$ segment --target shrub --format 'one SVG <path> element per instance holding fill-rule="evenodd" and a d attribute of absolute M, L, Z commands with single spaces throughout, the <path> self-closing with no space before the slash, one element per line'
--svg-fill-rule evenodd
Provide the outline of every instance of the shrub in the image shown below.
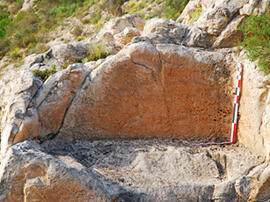
<path fill-rule="evenodd" d="M 101 18 L 101 13 L 99 12 L 97 12 L 95 16 L 91 19 L 91 24 L 97 24 Z"/>
<path fill-rule="evenodd" d="M 138 7 L 141 9 L 145 8 L 146 6 L 146 2 L 145 1 L 141 1 L 138 3 Z"/>
<path fill-rule="evenodd" d="M 11 20 L 9 18 L 9 14 L 6 12 L 1 12 L 1 9 L 0 12 L 0 39 L 3 39 L 6 35 L 6 29 L 9 24 L 10 24 Z"/>
<path fill-rule="evenodd" d="M 10 4 L 10 6 L 8 6 L 8 10 L 13 14 L 15 14 L 21 9 L 24 2 L 24 0 L 4 0 Z"/>
<path fill-rule="evenodd" d="M 49 77 L 50 76 L 55 73 L 56 73 L 56 70 L 55 65 L 53 65 L 49 68 L 51 69 L 39 70 L 33 70 L 32 72 L 34 75 L 35 76 L 40 78 L 43 82 L 46 81 Z"/>
<path fill-rule="evenodd" d="M 24 61 L 22 60 L 17 61 L 14 65 L 14 68 L 18 68 L 22 66 L 23 64 L 24 66 Z"/>
<path fill-rule="evenodd" d="M 43 53 L 49 50 L 49 46 L 46 45 L 48 44 L 43 43 L 39 43 L 37 44 L 29 50 L 30 55 L 31 54 L 35 53 L 38 54 Z"/>
<path fill-rule="evenodd" d="M 259 69 L 261 71 L 266 75 L 270 73 L 270 42 L 269 44 L 270 38 L 270 12 L 269 12 L 260 16 L 256 16 L 252 15 L 248 17 L 246 21 L 241 25 L 240 29 L 243 33 L 244 38 L 241 44 L 248 52 L 248 58 L 252 61 L 253 61 L 257 60 Z"/>
<path fill-rule="evenodd" d="M 85 0 L 83 3 L 84 6 L 91 6 L 99 1 L 100 0 Z"/>

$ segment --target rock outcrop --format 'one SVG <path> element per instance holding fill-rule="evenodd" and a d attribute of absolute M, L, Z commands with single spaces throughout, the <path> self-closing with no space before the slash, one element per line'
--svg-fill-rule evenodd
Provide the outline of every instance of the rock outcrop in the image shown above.
<path fill-rule="evenodd" d="M 270 142 L 269 129 L 270 125 L 269 112 L 269 88 L 270 76 L 264 76 L 262 72 L 259 72 L 256 64 L 249 61 L 246 57 L 246 51 L 241 51 L 240 58 L 236 58 L 245 65 L 245 70 L 243 76 L 243 83 L 240 109 L 239 130 L 239 141 L 250 148 L 254 151 L 265 156 L 268 160 L 270 156 Z"/>
<path fill-rule="evenodd" d="M 1 156 L 0 161 L 0 201 L 153 201 L 270 201 L 270 168 L 269 164 L 270 148 L 269 128 L 270 124 L 269 92 L 270 76 L 264 77 L 256 68 L 256 64 L 246 60 L 246 52 L 233 47 L 241 40 L 242 34 L 237 28 L 252 12 L 257 15 L 264 13 L 270 1 L 236 0 L 227 1 L 195 0 L 189 2 L 179 19 L 184 23 L 155 18 L 146 21 L 135 15 L 127 15 L 109 21 L 101 31 L 93 38 L 78 42 L 55 44 L 44 54 L 26 56 L 24 65 L 17 69 L 8 68 L 3 71 L 0 81 Z M 232 115 L 236 67 L 239 62 L 244 64 L 243 81 L 239 115 L 238 139 L 240 144 L 225 147 L 215 146 L 204 148 L 191 147 L 189 142 L 222 141 L 229 139 Z M 112 56 L 96 61 L 72 64 L 63 69 L 67 62 L 80 62 L 89 55 L 89 47 L 100 42 L 112 50 Z M 50 69 L 53 65 L 57 72 L 44 81 L 34 76 L 32 70 Z M 201 13 L 197 22 L 191 22 L 190 15 L 200 7 Z M 25 11 L 28 3 L 33 1 L 25 1 Z M 152 139 L 163 139 L 160 142 Z M 5 57 L 0 65 L 6 61 Z M 252 152 L 243 147 L 248 147 Z"/>
<path fill-rule="evenodd" d="M 230 146 L 222 150 L 217 146 L 205 148 L 196 148 L 167 141 L 118 141 L 74 142 L 60 146 L 54 146 L 47 144 L 41 146 L 32 141 L 26 141 L 12 146 L 6 154 L 0 168 L 0 201 L 7 201 L 120 201 L 210 201 L 214 200 L 219 201 L 265 201 L 269 200 L 269 165 L 263 162 L 262 158 L 252 154 L 243 147 Z"/>
<path fill-rule="evenodd" d="M 177 45 L 162 44 L 154 45 L 149 42 L 142 41 L 128 45 L 116 55 L 108 58 L 97 67 L 89 67 L 78 64 L 70 66 L 69 68 L 54 75 L 47 80 L 24 109 L 20 116 L 8 113 L 10 121 L 3 125 L 2 144 L 2 154 L 9 145 L 33 137 L 44 139 L 54 136 L 64 142 L 74 139 L 83 139 L 87 140 L 99 138 L 147 138 L 160 137 L 165 138 L 214 140 L 218 138 L 228 138 L 231 123 L 232 101 L 232 90 L 230 74 L 231 69 L 223 62 L 225 59 L 223 54 L 190 49 Z"/>

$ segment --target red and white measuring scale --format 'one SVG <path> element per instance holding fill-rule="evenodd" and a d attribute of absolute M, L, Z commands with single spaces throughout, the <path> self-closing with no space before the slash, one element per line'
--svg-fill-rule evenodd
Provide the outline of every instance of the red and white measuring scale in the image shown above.
<path fill-rule="evenodd" d="M 240 95 L 241 79 L 243 70 L 243 66 L 240 62 L 240 64 L 238 64 L 237 73 L 237 80 L 235 94 L 234 105 L 233 116 L 232 123 L 231 134 L 230 141 L 228 142 L 223 142 L 217 143 L 219 142 L 214 142 L 202 143 L 192 144 L 192 146 L 199 146 L 216 145 L 222 145 L 231 144 L 235 143 L 236 137 L 237 119 L 238 115 L 239 101 Z"/>

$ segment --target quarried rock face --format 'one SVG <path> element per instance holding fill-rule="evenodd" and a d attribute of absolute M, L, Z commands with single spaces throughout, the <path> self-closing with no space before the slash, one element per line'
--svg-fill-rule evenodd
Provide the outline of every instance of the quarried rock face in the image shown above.
<path fill-rule="evenodd" d="M 16 132 L 3 131 L 2 140 L 2 154 L 9 145 L 26 139 L 35 137 L 42 140 L 55 137 L 62 142 L 78 139 L 123 138 L 165 138 L 212 140 L 228 138 L 231 124 L 232 100 L 230 70 L 224 62 L 225 58 L 224 54 L 197 50 L 174 44 L 161 44 L 153 45 L 148 38 L 145 42 L 131 43 L 116 55 L 108 58 L 103 62 L 95 62 L 88 67 L 83 65 L 72 65 L 67 69 L 50 77 L 39 90 L 25 109 L 27 113 L 22 114 Z M 18 117 L 14 116 L 4 129 L 11 127 L 18 122 Z"/>
<path fill-rule="evenodd" d="M 223 55 L 216 53 L 193 51 L 182 46 L 172 45 L 159 45 L 155 46 L 150 43 L 141 42 L 130 45 L 92 71 L 75 98 L 66 114 L 63 126 L 58 136 L 61 140 L 108 138 L 151 138 L 155 137 L 162 138 L 194 139 L 200 138 L 205 140 L 228 137 L 231 124 L 232 98 L 230 91 L 230 78 L 228 73 L 229 69 L 222 65 Z M 210 57 L 213 63 L 209 62 Z"/>

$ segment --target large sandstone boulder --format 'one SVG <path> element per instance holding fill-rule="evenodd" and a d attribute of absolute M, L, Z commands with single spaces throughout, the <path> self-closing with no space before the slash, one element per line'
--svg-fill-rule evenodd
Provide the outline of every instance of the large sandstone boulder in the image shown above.
<path fill-rule="evenodd" d="M 230 69 L 224 63 L 224 54 L 190 49 L 177 45 L 161 44 L 153 45 L 148 42 L 139 42 L 128 45 L 116 55 L 108 58 L 97 67 L 88 68 L 81 65 L 73 66 L 49 78 L 32 99 L 32 103 L 24 108 L 32 113 L 22 115 L 22 122 L 17 131 L 12 133 L 4 131 L 2 138 L 2 152 L 10 144 L 35 136 L 42 140 L 57 136 L 57 140 L 64 142 L 74 139 L 127 138 L 167 138 L 212 140 L 228 138 L 231 124 L 232 101 Z"/>

